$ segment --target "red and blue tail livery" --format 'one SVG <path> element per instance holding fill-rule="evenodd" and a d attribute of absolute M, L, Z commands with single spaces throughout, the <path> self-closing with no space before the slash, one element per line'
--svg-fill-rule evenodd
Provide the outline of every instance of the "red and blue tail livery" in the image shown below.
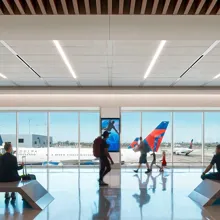
<path fill-rule="evenodd" d="M 149 147 L 150 148 L 149 151 L 152 151 L 157 152 L 159 148 L 161 143 L 164 136 L 169 123 L 168 121 L 162 121 L 146 138 L 144 140 L 145 147 Z"/>
<path fill-rule="evenodd" d="M 158 151 L 163 138 L 167 129 L 169 122 L 167 121 L 162 121 L 145 139 L 143 139 L 145 150 L 147 152 L 153 151 L 156 152 Z M 134 147 L 138 145 L 139 138 L 135 138 L 135 140 L 130 144 L 128 148 L 136 148 Z"/>
<path fill-rule="evenodd" d="M 137 146 L 140 139 L 141 138 L 136 137 L 134 141 L 128 146 L 128 149 L 132 148 L 132 149 L 136 147 Z"/>

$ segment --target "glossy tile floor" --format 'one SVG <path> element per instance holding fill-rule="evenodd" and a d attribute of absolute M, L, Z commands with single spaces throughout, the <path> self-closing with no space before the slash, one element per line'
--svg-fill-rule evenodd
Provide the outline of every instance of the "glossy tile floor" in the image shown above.
<path fill-rule="evenodd" d="M 114 220 L 120 219 L 125 220 L 130 219 L 134 220 L 138 219 L 155 220 L 181 220 L 220 219 L 220 207 L 215 206 L 203 210 L 188 198 L 188 194 L 201 182 L 200 177 L 201 169 L 180 169 L 168 170 L 162 175 L 155 169 L 151 175 L 147 175 L 142 172 L 135 176 L 131 169 L 113 170 L 110 175 L 106 177 L 105 181 L 110 183 L 110 187 L 99 189 L 97 181 L 98 171 L 96 168 L 80 169 L 32 169 L 29 173 L 35 173 L 39 182 L 56 198 L 46 209 L 41 212 L 32 210 L 31 208 L 24 206 L 19 194 L 14 204 L 10 202 L 6 204 L 4 198 L 4 194 L 0 193 L 0 219 L 21 219 L 30 220 L 34 219 L 39 220 L 85 220 L 89 219 L 100 220 L 105 220 L 109 219 Z"/>

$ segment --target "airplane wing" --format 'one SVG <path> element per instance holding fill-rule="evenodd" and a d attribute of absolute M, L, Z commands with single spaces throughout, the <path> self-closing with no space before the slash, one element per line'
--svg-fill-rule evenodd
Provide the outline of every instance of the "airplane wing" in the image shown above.
<path fill-rule="evenodd" d="M 153 152 L 157 152 L 158 151 L 163 138 L 169 123 L 168 121 L 163 121 L 147 136 L 144 140 L 144 142 L 145 146 L 149 148 L 150 146 L 150 150 L 155 151 Z"/>

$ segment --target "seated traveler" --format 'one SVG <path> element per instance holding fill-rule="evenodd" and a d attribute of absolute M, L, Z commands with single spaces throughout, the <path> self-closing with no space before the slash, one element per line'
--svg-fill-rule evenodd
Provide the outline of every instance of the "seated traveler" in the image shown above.
<path fill-rule="evenodd" d="M 22 169 L 24 164 L 23 165 L 23 162 L 21 166 L 18 166 L 17 159 L 12 153 L 13 152 L 12 145 L 10 142 L 6 142 L 4 146 L 4 148 L 6 152 L 4 155 L 0 156 L 0 182 L 12 182 L 21 180 L 21 178 L 18 173 L 18 170 Z M 6 192 L 5 197 L 7 199 L 11 198 L 10 197 L 8 192 Z M 11 196 L 12 199 L 15 199 L 15 193 L 12 193 Z"/>

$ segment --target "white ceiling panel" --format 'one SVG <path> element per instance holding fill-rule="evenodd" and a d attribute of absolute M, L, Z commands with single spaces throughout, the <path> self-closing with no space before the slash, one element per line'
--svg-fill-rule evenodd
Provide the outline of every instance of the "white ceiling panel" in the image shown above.
<path fill-rule="evenodd" d="M 175 78 L 147 78 L 145 82 L 144 81 L 144 86 L 169 86 L 177 79 Z"/>
<path fill-rule="evenodd" d="M 112 81 L 112 86 L 139 86 L 140 84 L 141 79 L 127 78 L 113 78 Z"/>
<path fill-rule="evenodd" d="M 193 78 L 183 78 L 179 80 L 175 85 L 176 86 L 200 86 L 205 85 L 203 84 L 207 82 L 207 81 L 203 79 Z"/>
<path fill-rule="evenodd" d="M 159 40 L 144 41 L 96 40 L 63 40 L 59 41 L 64 50 L 73 69 L 77 75 L 77 79 L 82 86 L 139 86 L 160 42 Z M 76 83 L 57 50 L 52 40 L 30 41 L 11 40 L 6 42 L 42 77 L 47 81 L 50 86 L 77 86 Z M 192 41 L 167 41 L 150 74 L 143 84 L 146 86 L 169 86 L 179 78 L 184 72 L 214 41 Z M 8 84 L 11 80 L 19 85 L 26 86 L 30 86 L 45 85 L 45 83 L 24 64 L 19 60 L 6 48 L 0 43 L 0 72 L 8 77 Z M 183 76 L 183 78 L 175 86 L 199 86 L 209 81 L 220 72 L 220 43 L 208 54 Z M 214 81 L 209 85 L 218 85 L 218 81 Z"/>
<path fill-rule="evenodd" d="M 91 79 L 87 78 L 89 79 L 82 79 L 80 80 L 80 84 L 83 86 L 107 86 L 109 85 L 108 80 L 108 78 L 101 78 L 95 79 Z"/>

